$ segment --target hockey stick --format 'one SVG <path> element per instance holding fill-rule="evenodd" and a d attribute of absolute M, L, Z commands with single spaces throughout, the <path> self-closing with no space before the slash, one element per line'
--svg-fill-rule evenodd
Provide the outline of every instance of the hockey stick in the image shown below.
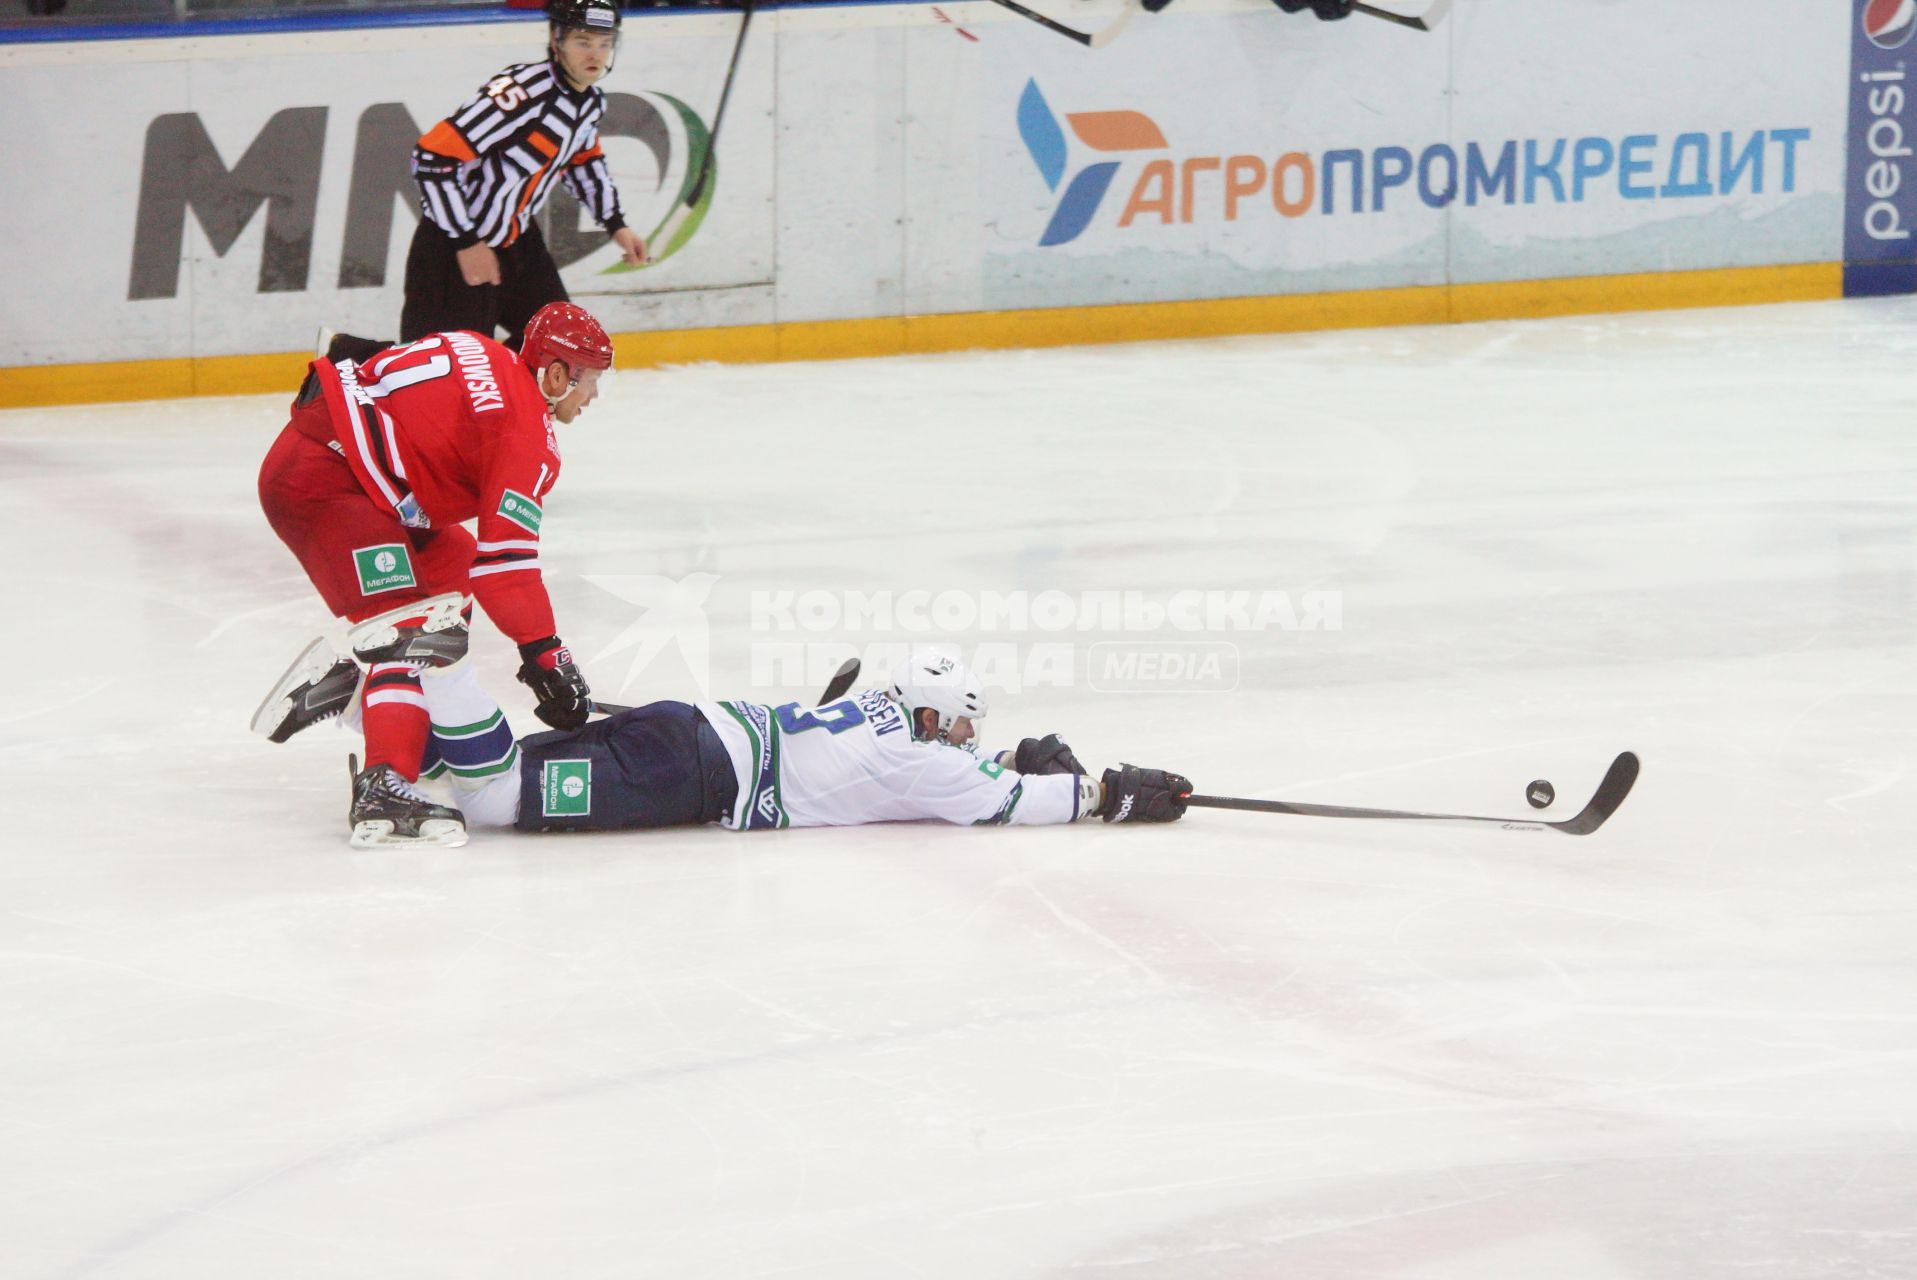
<path fill-rule="evenodd" d="M 1127 0 L 1118 18 L 1096 32 L 1086 32 L 1067 26 L 1012 0 L 994 0 L 1000 5 L 1046 28 L 1093 49 L 1101 49 L 1117 37 L 1128 24 L 1138 7 L 1134 0 Z"/>
<path fill-rule="evenodd" d="M 647 246 L 649 253 L 653 244 L 668 248 L 687 222 L 701 206 L 715 164 L 716 148 L 727 105 L 754 10 L 754 0 L 742 0 L 743 18 L 731 57 L 712 125 L 696 179 L 684 197 L 655 232 Z"/>
<path fill-rule="evenodd" d="M 828 683 L 816 706 L 836 701 L 846 693 L 858 676 L 861 665 L 856 657 L 844 662 Z M 591 705 L 592 711 L 605 715 L 613 715 L 632 710 L 629 706 L 594 701 Z"/>
<path fill-rule="evenodd" d="M 1310 804 L 1197 795 L 1188 796 L 1186 803 L 1191 806 L 1322 817 L 1438 821 L 1494 825 L 1509 830 L 1554 830 L 1573 835 L 1588 835 L 1599 829 L 1630 793 L 1640 771 L 1638 756 L 1626 750 L 1613 761 L 1589 803 L 1573 818 L 1554 822 Z"/>
<path fill-rule="evenodd" d="M 846 693 L 859 675 L 861 664 L 857 658 L 851 658 L 841 665 L 826 687 L 817 705 L 822 705 L 836 701 Z"/>
<path fill-rule="evenodd" d="M 1408 16 L 1370 5 L 1357 0 L 1352 0 L 1351 8 L 1355 11 L 1420 31 L 1432 31 L 1443 22 L 1453 0 L 1435 0 L 1422 15 L 1415 17 Z"/>

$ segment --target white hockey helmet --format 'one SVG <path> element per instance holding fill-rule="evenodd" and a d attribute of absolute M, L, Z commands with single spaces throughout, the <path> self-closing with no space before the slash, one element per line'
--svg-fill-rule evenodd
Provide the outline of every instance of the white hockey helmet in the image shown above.
<path fill-rule="evenodd" d="M 887 694 L 907 712 L 915 739 L 922 736 L 918 712 L 928 707 L 937 713 L 936 738 L 943 741 L 959 716 L 976 721 L 987 715 L 988 705 L 982 682 L 963 664 L 934 652 L 914 652 L 895 667 Z"/>

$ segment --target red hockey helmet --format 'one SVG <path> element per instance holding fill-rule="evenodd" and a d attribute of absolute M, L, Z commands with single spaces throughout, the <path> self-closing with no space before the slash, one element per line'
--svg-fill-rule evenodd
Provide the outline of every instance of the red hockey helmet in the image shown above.
<path fill-rule="evenodd" d="M 541 308 L 526 325 L 520 351 L 520 359 L 537 377 L 555 360 L 566 366 L 570 377 L 576 380 L 580 369 L 609 369 L 614 361 L 609 337 L 598 321 L 582 307 L 570 302 L 552 302 Z"/>

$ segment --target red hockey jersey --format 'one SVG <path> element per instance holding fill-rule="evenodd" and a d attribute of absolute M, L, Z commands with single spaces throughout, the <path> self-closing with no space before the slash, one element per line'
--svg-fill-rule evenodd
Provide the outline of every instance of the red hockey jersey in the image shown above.
<path fill-rule="evenodd" d="M 313 363 L 344 454 L 366 492 L 412 528 L 436 528 L 476 519 L 477 552 L 470 583 L 477 601 L 502 632 L 519 644 L 557 634 L 538 559 L 543 500 L 557 479 L 560 461 L 549 408 L 532 375 L 509 349 L 471 331 L 432 334 L 412 344 L 383 351 L 356 366 L 350 361 Z"/>

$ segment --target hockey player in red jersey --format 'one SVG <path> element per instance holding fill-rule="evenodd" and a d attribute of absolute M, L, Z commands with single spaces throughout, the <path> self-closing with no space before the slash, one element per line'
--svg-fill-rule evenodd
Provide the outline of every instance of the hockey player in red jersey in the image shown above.
<path fill-rule="evenodd" d="M 577 305 L 558 301 L 533 315 L 518 353 L 471 332 L 438 333 L 355 362 L 315 360 L 286 427 L 267 454 L 258 483 L 264 513 L 334 613 L 348 621 L 353 656 L 367 666 L 362 703 L 366 764 L 353 777 L 353 845 L 465 843 L 460 811 L 434 803 L 416 789 L 435 700 L 471 705 L 476 687 L 466 664 L 468 591 L 521 652 L 520 680 L 534 690 L 540 718 L 555 728 L 577 728 L 589 715 L 590 691 L 558 634 L 537 558 L 544 503 L 561 469 L 552 419 L 568 424 L 596 398 L 599 377 L 612 363 L 611 343 L 597 320 Z M 297 728 L 298 705 L 320 681 L 357 675 L 311 649 L 282 679 L 256 717 L 256 727 L 279 740 Z M 477 537 L 461 524 L 476 520 Z"/>

